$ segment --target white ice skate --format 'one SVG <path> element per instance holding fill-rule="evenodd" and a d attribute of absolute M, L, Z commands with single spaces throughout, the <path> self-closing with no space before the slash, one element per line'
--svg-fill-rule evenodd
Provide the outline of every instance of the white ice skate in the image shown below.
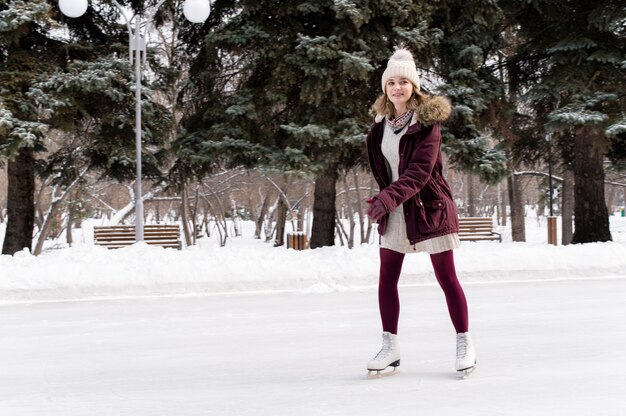
<path fill-rule="evenodd" d="M 456 351 L 456 370 L 461 373 L 464 378 L 470 375 L 476 368 L 476 355 L 471 338 L 468 332 L 457 334 Z"/>
<path fill-rule="evenodd" d="M 383 332 L 383 344 L 381 349 L 375 357 L 367 363 L 368 374 L 368 378 L 378 378 L 399 373 L 400 358 L 399 351 L 399 347 L 396 335 L 389 332 Z"/>

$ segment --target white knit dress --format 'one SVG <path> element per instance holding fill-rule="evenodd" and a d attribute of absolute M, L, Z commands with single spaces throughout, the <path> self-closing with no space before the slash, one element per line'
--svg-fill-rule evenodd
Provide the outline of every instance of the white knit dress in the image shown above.
<path fill-rule="evenodd" d="M 390 213 L 385 233 L 381 238 L 380 247 L 403 253 L 425 252 L 432 254 L 443 252 L 459 247 L 459 241 L 458 234 L 454 233 L 445 235 L 422 241 L 414 245 L 409 242 L 406 232 L 406 226 L 404 218 L 403 207 L 401 203 L 395 210 Z M 399 176 L 398 168 L 399 166 L 399 143 L 401 138 L 406 131 L 408 126 L 404 128 L 400 133 L 394 134 L 392 128 L 386 123 L 385 129 L 381 146 L 381 150 L 391 169 L 391 178 L 392 182 L 398 180 Z"/>

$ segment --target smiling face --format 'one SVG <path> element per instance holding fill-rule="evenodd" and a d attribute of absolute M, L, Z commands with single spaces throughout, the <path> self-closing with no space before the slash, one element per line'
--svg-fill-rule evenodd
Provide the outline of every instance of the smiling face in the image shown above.
<path fill-rule="evenodd" d="M 407 104 L 413 94 L 414 88 L 412 83 L 407 78 L 399 77 L 393 77 L 388 79 L 385 85 L 385 93 L 394 106 L 396 111 L 396 115 L 399 115 L 407 111 Z"/>

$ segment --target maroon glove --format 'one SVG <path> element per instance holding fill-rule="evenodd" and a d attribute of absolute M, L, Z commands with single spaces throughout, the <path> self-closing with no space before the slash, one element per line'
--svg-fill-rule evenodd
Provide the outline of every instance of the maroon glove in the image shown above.
<path fill-rule="evenodd" d="M 370 205 L 367 214 L 372 220 L 376 221 L 380 220 L 383 216 L 387 214 L 387 211 L 384 205 L 378 198 L 373 198 L 366 201 Z"/>

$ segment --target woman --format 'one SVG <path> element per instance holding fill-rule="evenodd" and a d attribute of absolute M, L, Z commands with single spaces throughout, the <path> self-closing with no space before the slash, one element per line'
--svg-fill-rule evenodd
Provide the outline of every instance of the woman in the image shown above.
<path fill-rule="evenodd" d="M 420 83 L 412 55 L 408 50 L 399 49 L 391 57 L 382 77 L 382 94 L 373 106 L 376 117 L 367 138 L 368 156 L 372 172 L 381 191 L 369 201 L 368 216 L 377 222 L 380 236 L 380 268 L 378 298 L 383 331 L 383 345 L 381 350 L 367 365 L 370 375 L 377 374 L 390 366 L 395 370 L 401 363 L 397 335 L 399 312 L 398 282 L 405 253 L 427 252 L 430 256 L 436 278 L 444 292 L 450 316 L 457 335 L 456 370 L 468 374 L 476 364 L 475 353 L 468 330 L 467 301 L 456 275 L 452 250 L 458 246 L 458 216 L 449 185 L 442 175 L 441 138 L 440 123 L 448 117 L 451 111 L 450 103 L 443 97 L 430 97 L 420 93 Z"/>

